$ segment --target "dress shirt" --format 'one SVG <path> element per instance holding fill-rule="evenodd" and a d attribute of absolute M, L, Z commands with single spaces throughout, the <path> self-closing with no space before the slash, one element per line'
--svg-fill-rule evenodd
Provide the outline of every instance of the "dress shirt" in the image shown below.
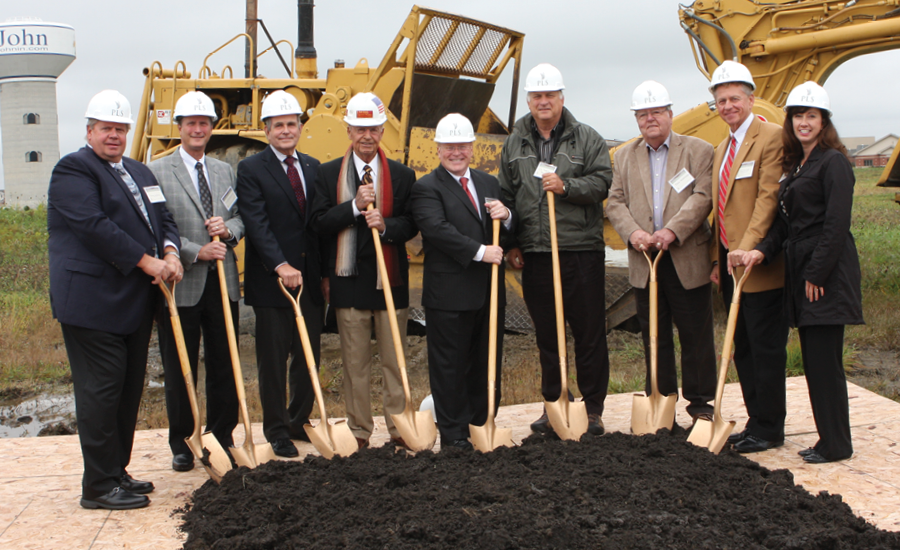
<path fill-rule="evenodd" d="M 739 126 L 738 130 L 732 133 L 729 133 L 729 142 L 733 137 L 736 141 L 735 154 L 735 159 L 739 152 L 742 144 L 753 118 L 755 115 L 751 112 L 744 122 Z M 727 148 L 719 172 L 718 176 L 714 182 L 716 192 L 718 192 L 718 185 L 720 184 L 722 172 L 724 168 L 728 155 Z M 734 173 L 734 168 L 732 165 L 732 170 Z"/>
<path fill-rule="evenodd" d="M 295 166 L 299 174 L 304 191 L 304 195 L 308 197 L 308 188 L 297 153 L 295 151 L 291 154 L 295 160 Z M 272 150 L 278 159 L 281 167 L 287 175 L 288 166 L 285 162 L 286 156 L 270 145 Z"/>
<path fill-rule="evenodd" d="M 659 148 L 654 150 L 648 143 L 645 143 L 648 150 L 651 174 L 651 178 L 653 195 L 653 219 L 654 231 L 658 231 L 663 228 L 663 222 L 664 194 L 666 182 L 665 180 L 667 161 L 667 157 L 670 141 L 670 134 Z"/>
<path fill-rule="evenodd" d="M 205 153 L 199 161 L 186 152 L 183 147 L 179 147 L 179 150 L 181 157 L 190 176 L 195 190 L 200 197 L 200 195 L 198 174 L 196 168 L 196 163 L 200 162 L 203 167 L 205 177 L 207 182 L 211 181 L 209 171 L 205 161 Z M 218 199 L 212 195 L 212 190 L 210 186 L 210 192 L 213 203 Z"/>

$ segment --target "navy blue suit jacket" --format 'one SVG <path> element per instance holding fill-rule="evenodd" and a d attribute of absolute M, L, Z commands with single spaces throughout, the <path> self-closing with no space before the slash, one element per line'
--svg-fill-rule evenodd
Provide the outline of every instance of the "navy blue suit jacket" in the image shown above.
<path fill-rule="evenodd" d="M 48 191 L 48 216 L 51 306 L 54 315 L 61 323 L 118 334 L 130 334 L 137 329 L 148 308 L 156 307 L 160 292 L 152 283 L 152 279 L 136 266 L 144 255 L 162 256 L 165 239 L 177 244 L 180 240 L 176 224 L 163 203 L 151 203 L 146 193 L 142 193 L 152 227 L 148 226 L 136 201 L 125 183 L 108 162 L 97 156 L 91 148 L 85 147 L 62 158 L 53 170 Z M 124 157 L 124 166 L 140 188 L 157 185 L 155 178 L 145 164 Z"/>
<path fill-rule="evenodd" d="M 298 153 L 306 189 L 306 216 L 301 218 L 299 205 L 282 163 L 269 146 L 262 151 L 240 162 L 237 169 L 236 188 L 240 213 L 245 225 L 246 251 L 244 258 L 244 288 L 246 305 L 262 307 L 292 307 L 278 286 L 275 268 L 285 262 L 303 273 L 303 291 L 318 305 L 322 305 L 320 255 L 318 237 L 312 227 L 311 217 L 312 204 L 315 197 L 315 183 L 319 161 L 310 156 Z"/>

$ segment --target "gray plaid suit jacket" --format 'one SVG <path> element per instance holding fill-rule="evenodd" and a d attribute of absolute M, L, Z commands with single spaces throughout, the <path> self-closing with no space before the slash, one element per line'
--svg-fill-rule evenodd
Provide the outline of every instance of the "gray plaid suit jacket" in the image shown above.
<path fill-rule="evenodd" d="M 197 305 L 203 293 L 208 273 L 208 262 L 196 260 L 200 250 L 210 239 L 204 223 L 206 218 L 201 201 L 179 151 L 150 163 L 149 167 L 159 183 L 166 198 L 166 206 L 173 216 L 178 227 L 181 238 L 180 256 L 185 271 L 183 281 L 176 286 L 175 301 L 180 308 Z M 228 211 L 221 199 L 229 188 L 235 189 L 235 175 L 230 165 L 207 156 L 206 163 L 209 174 L 214 215 L 221 216 L 238 243 L 244 234 L 244 225 L 238 211 L 237 200 Z M 229 296 L 232 301 L 238 301 L 240 297 L 239 281 L 236 258 L 230 246 L 224 264 Z"/>

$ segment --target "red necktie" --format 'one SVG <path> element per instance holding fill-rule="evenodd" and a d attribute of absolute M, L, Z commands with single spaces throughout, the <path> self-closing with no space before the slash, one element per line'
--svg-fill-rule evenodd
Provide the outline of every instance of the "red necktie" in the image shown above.
<path fill-rule="evenodd" d="M 477 213 L 479 211 L 478 206 L 476 202 L 467 185 L 469 180 L 465 177 L 461 177 L 460 182 L 467 195 L 472 203 Z M 480 218 L 480 213 L 479 216 Z"/>
<path fill-rule="evenodd" d="M 294 165 L 295 160 L 293 156 L 286 157 L 284 162 L 288 164 L 287 175 L 295 194 L 299 207 L 301 216 L 305 218 L 306 203 L 306 199 L 301 178 L 297 169 Z"/>
<path fill-rule="evenodd" d="M 728 241 L 726 235 L 724 223 L 724 218 L 725 202 L 727 194 L 729 178 L 736 151 L 736 138 L 732 137 L 728 153 L 721 175 L 719 186 L 717 216 L 718 214 L 719 235 L 722 243 L 727 250 L 728 248 Z"/>

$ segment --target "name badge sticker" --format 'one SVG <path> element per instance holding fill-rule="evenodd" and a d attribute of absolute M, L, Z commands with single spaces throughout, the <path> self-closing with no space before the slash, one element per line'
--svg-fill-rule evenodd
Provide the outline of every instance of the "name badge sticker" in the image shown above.
<path fill-rule="evenodd" d="M 231 210 L 237 200 L 237 196 L 232 187 L 229 187 L 225 194 L 221 198 L 221 200 L 227 210 Z"/>
<path fill-rule="evenodd" d="M 161 203 L 167 202 L 164 195 L 159 186 L 149 186 L 142 189 L 152 204 Z"/>
<path fill-rule="evenodd" d="M 542 178 L 543 175 L 547 173 L 555 173 L 558 168 L 554 165 L 543 162 L 540 162 L 538 165 L 536 170 L 533 175 L 538 178 Z"/>
<path fill-rule="evenodd" d="M 755 165 L 755 161 L 747 161 L 742 163 L 734 179 L 742 179 L 747 178 L 752 176 L 754 167 Z"/>
<path fill-rule="evenodd" d="M 683 168 L 668 182 L 676 192 L 680 193 L 682 191 L 696 179 L 685 169 Z"/>

